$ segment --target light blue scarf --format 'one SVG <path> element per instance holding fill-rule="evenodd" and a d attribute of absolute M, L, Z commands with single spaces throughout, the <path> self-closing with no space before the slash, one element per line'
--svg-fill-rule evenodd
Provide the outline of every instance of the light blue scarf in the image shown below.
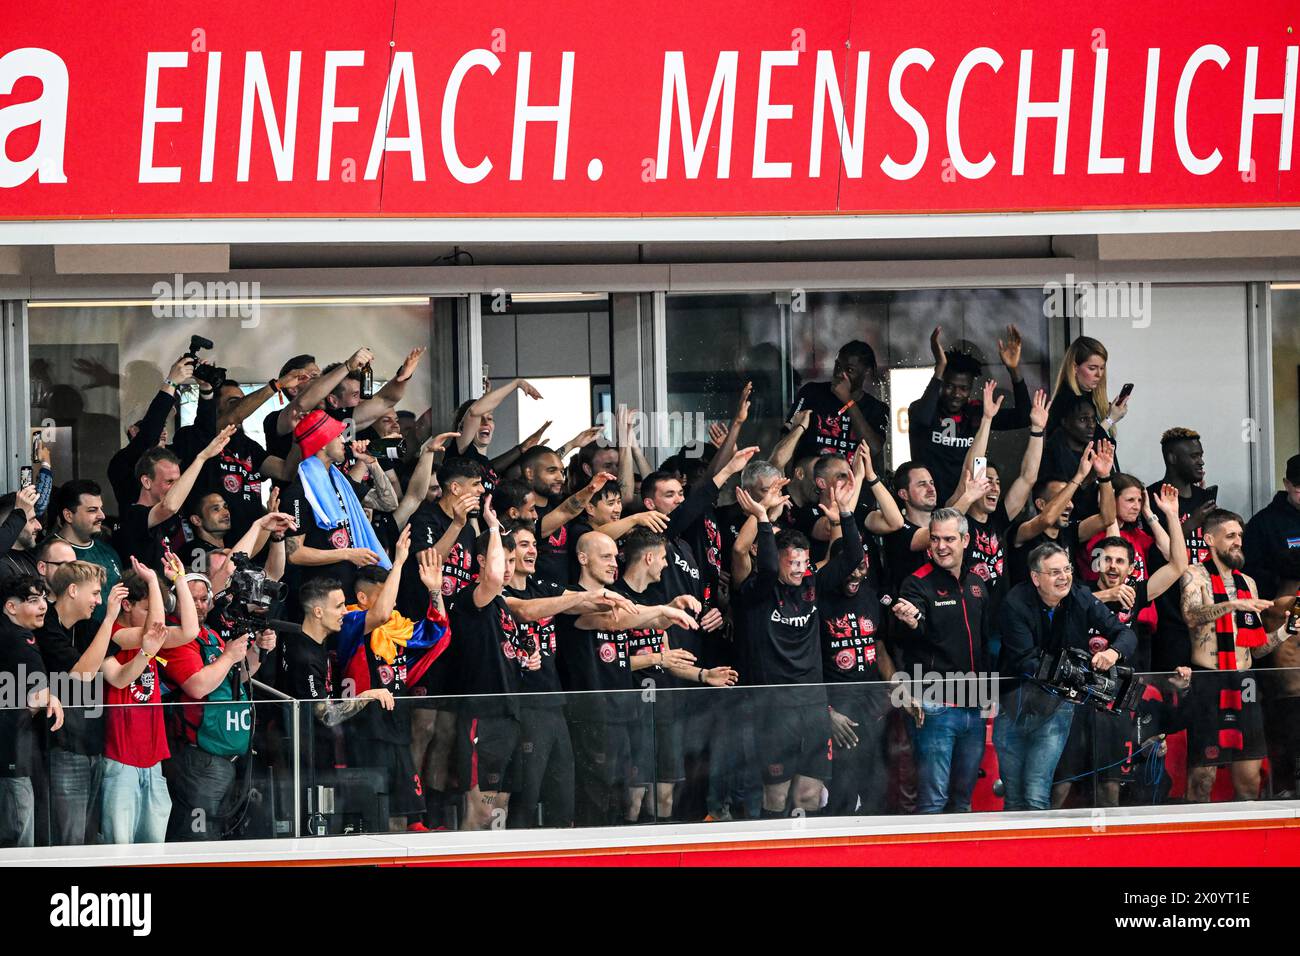
<path fill-rule="evenodd" d="M 327 467 L 319 458 L 313 456 L 302 461 L 298 468 L 300 480 L 318 526 L 326 530 L 332 530 L 341 526 L 346 518 L 353 546 L 371 550 L 379 556 L 379 565 L 388 571 L 392 566 L 370 523 L 366 518 L 361 504 L 346 477 L 332 464 Z M 340 509 L 340 496 L 344 505 Z"/>

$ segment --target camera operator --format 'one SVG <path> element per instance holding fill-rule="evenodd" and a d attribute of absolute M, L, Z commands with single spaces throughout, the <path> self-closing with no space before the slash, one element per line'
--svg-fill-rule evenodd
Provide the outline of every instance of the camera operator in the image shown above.
<path fill-rule="evenodd" d="M 1028 557 L 1030 580 L 1010 589 L 999 610 L 1001 644 L 1000 706 L 993 733 L 1008 810 L 1049 809 L 1054 772 L 1066 743 L 1074 713 L 1074 703 L 1053 694 L 1034 681 L 1020 679 L 1036 673 L 1041 654 L 1054 656 L 1069 646 L 1089 652 L 1093 670 L 1106 671 L 1134 656 L 1138 646 L 1136 634 L 1083 585 L 1074 583 L 1070 554 L 1059 545 L 1048 541 L 1035 548 Z"/>
<path fill-rule="evenodd" d="M 254 636 L 250 630 L 227 642 L 206 623 L 212 608 L 213 592 L 211 582 L 203 574 L 191 573 L 183 576 L 183 585 L 192 600 L 200 623 L 197 640 L 170 650 L 161 668 L 166 682 L 180 690 L 183 747 L 170 758 L 166 773 L 172 804 L 167 833 L 167 841 L 214 840 L 223 838 L 238 792 L 237 781 L 240 758 L 246 758 L 250 748 L 253 718 L 248 682 L 261 666 L 261 651 L 272 651 L 276 644 L 276 633 L 268 627 Z"/>

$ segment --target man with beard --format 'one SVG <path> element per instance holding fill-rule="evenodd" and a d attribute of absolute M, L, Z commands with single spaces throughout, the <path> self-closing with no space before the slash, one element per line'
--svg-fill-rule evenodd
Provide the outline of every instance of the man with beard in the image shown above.
<path fill-rule="evenodd" d="M 690 629 L 697 626 L 690 613 L 668 605 L 636 606 L 630 612 L 618 606 L 605 612 L 559 617 L 557 640 L 559 670 L 563 689 L 572 693 L 565 706 L 575 755 L 575 822 L 580 826 L 609 825 L 625 821 L 627 798 L 631 785 L 642 783 L 637 767 L 649 769 L 651 761 L 643 751 L 632 753 L 633 736 L 643 744 L 650 736 L 640 729 L 651 716 L 641 706 L 633 671 L 648 667 L 691 663 L 689 654 L 678 647 L 633 657 L 629 642 L 634 631 L 675 626 Z M 607 535 L 591 531 L 578 542 L 579 588 L 602 597 L 610 591 L 633 603 L 634 596 L 618 575 L 618 546 Z"/>
<path fill-rule="evenodd" d="M 1109 526 L 1115 519 L 1114 495 L 1111 486 L 1111 472 L 1114 461 L 1114 446 L 1104 440 L 1086 448 L 1076 467 L 1075 475 L 1068 481 L 1041 479 L 1034 486 L 1034 502 L 1037 513 L 1013 524 L 1006 535 L 1011 544 L 1011 553 L 1009 583 L 1013 586 L 1029 579 L 1028 554 L 1044 542 L 1057 544 L 1073 557 L 1081 540 L 1086 541 L 1093 535 Z M 1095 474 L 1099 488 L 1099 513 L 1076 523 L 1072 521 L 1075 492 L 1090 474 Z"/>
<path fill-rule="evenodd" d="M 67 542 L 73 549 L 76 560 L 97 564 L 105 570 L 104 590 L 110 591 L 122 577 L 122 563 L 116 551 L 100 536 L 105 517 L 100 486 L 89 479 L 74 479 L 61 486 L 54 499 L 53 509 L 60 522 L 55 536 Z M 96 627 L 104 618 L 104 608 L 102 604 L 95 609 L 91 619 Z"/>
<path fill-rule="evenodd" d="M 1122 625 L 1133 630 L 1139 642 L 1130 665 L 1140 672 L 1148 670 L 1149 648 L 1144 648 L 1137 626 L 1138 617 L 1146 607 L 1176 584 L 1188 567 L 1185 550 L 1177 547 L 1171 555 L 1172 561 L 1155 572 L 1149 578 L 1140 580 L 1133 578 L 1135 551 L 1131 542 L 1119 535 L 1101 538 L 1098 545 L 1100 568 L 1098 579 L 1090 585 L 1093 593 Z M 1052 807 L 1061 807 L 1067 798 L 1073 782 L 1091 776 L 1102 769 L 1094 758 L 1094 731 L 1101 729 L 1107 738 L 1113 729 L 1109 724 L 1098 727 L 1097 720 L 1111 720 L 1110 715 L 1098 715 L 1088 712 L 1073 721 L 1066 747 L 1056 768 Z M 1180 532 L 1177 491 L 1167 484 L 1157 499 L 1157 505 L 1165 517 L 1168 531 L 1176 537 Z M 1094 628 L 1089 631 L 1088 649 L 1095 653 L 1109 647 L 1109 639 Z"/>
<path fill-rule="evenodd" d="M 991 418 L 991 429 L 1001 431 L 1019 429 L 1030 425 L 1030 396 L 1019 370 L 1022 343 L 1020 333 L 1014 325 L 1008 325 L 1006 341 L 998 340 L 998 352 L 1011 380 L 1014 394 L 1013 406 L 1002 410 L 1000 401 L 992 413 L 973 399 L 976 383 L 982 370 L 978 361 L 969 354 L 953 349 L 945 351 L 941 341 L 942 328 L 935 327 L 930 339 L 931 351 L 935 358 L 934 374 L 921 397 L 909 406 L 911 457 L 928 469 L 935 481 L 939 500 L 948 501 L 959 488 L 963 473 L 962 462 L 984 417 Z"/>
<path fill-rule="evenodd" d="M 866 386 L 877 373 L 876 355 L 868 343 L 856 340 L 845 344 L 838 353 L 830 382 L 808 382 L 801 387 L 786 418 L 789 424 L 804 410 L 812 412 L 808 428 L 799 440 L 794 455 L 795 459 L 824 454 L 837 454 L 849 458 L 859 441 L 865 441 L 879 460 L 883 460 L 882 454 L 889 425 L 888 405 L 866 391 Z"/>
<path fill-rule="evenodd" d="M 1189 698 L 1188 765 L 1187 799 L 1197 802 L 1208 802 L 1218 766 L 1229 765 L 1237 799 L 1259 798 L 1261 758 L 1266 754 L 1261 703 L 1244 676 L 1256 657 L 1268 655 L 1289 637 L 1283 622 L 1268 614 L 1274 602 L 1260 599 L 1253 579 L 1241 572 L 1245 562 L 1242 542 L 1244 521 L 1238 514 L 1217 508 L 1204 517 L 1200 528 L 1210 560 L 1194 564 L 1182 575 L 1182 614 L 1191 638 L 1192 693 Z"/>
<path fill-rule="evenodd" d="M 17 576 L 39 574 L 35 553 L 36 547 L 36 535 L 41 531 L 42 525 L 36 514 L 38 490 L 32 485 L 0 498 L 0 511 L 4 516 L 0 524 L 0 582 Z"/>
<path fill-rule="evenodd" d="M 530 449 L 520 459 L 521 474 L 536 499 L 538 519 L 539 575 L 545 579 L 561 584 L 569 584 L 569 569 L 570 531 L 567 524 L 582 514 L 586 505 L 607 482 L 617 482 L 616 476 L 606 472 L 597 473 L 586 486 L 564 499 L 565 473 L 561 455 L 547 447 L 538 445 Z"/>
<path fill-rule="evenodd" d="M 869 580 L 866 553 L 859 565 L 838 587 L 829 588 L 820 595 L 822 674 L 824 682 L 831 685 L 828 691 L 833 749 L 832 765 L 835 771 L 829 785 L 828 813 L 837 815 L 885 813 L 888 772 L 885 750 L 886 717 L 890 709 L 886 683 L 893 677 L 895 667 L 881 639 L 882 614 L 878 592 Z M 842 537 L 830 542 L 829 559 L 835 560 L 845 545 Z"/>

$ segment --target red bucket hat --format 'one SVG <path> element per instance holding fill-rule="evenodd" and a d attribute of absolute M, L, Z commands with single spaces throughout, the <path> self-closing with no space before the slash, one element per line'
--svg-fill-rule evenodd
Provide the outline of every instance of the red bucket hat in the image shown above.
<path fill-rule="evenodd" d="M 298 423 L 294 431 L 295 440 L 299 443 L 304 459 L 313 456 L 345 430 L 345 424 L 318 409 L 310 413 Z"/>

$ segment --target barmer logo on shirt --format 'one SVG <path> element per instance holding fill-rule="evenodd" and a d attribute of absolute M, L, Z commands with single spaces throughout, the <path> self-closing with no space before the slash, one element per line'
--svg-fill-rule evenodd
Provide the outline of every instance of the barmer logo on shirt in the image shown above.
<path fill-rule="evenodd" d="M 781 616 L 779 610 L 774 609 L 770 617 L 771 622 L 793 627 L 803 627 L 808 624 L 812 616 L 812 612 L 802 615 L 789 617 L 789 618 Z"/>
<path fill-rule="evenodd" d="M 131 929 L 134 936 L 148 936 L 151 932 L 151 892 L 118 893 L 82 893 L 77 885 L 73 885 L 68 893 L 56 893 L 51 898 L 50 926 L 54 927 L 71 928 L 127 927 Z"/>

